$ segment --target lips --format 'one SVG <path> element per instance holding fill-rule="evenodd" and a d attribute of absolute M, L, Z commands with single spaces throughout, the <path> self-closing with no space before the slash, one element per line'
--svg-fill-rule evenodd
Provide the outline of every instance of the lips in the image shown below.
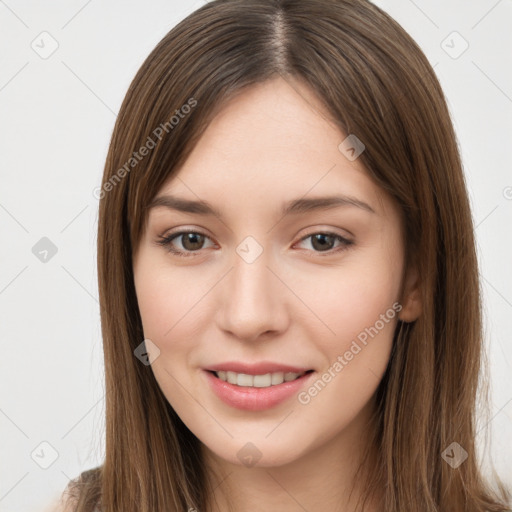
<path fill-rule="evenodd" d="M 314 370 L 306 367 L 285 365 L 278 363 L 265 362 L 249 364 L 238 362 L 225 362 L 205 368 L 203 373 L 211 389 L 220 400 L 231 407 L 251 411 L 262 411 L 273 407 L 287 400 L 300 391 L 310 380 Z"/>

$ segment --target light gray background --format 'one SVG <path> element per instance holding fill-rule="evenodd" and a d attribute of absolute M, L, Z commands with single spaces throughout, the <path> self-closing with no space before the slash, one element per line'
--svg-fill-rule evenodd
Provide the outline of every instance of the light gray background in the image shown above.
<path fill-rule="evenodd" d="M 103 369 L 95 257 L 98 202 L 92 194 L 100 181 L 109 140 L 118 109 L 133 75 L 156 44 L 177 22 L 204 3 L 177 1 L 66 0 L 45 2 L 0 0 L 0 139 L 1 143 L 0 222 L 0 336 L 2 385 L 0 389 L 0 511 L 21 512 L 41 510 L 64 489 L 69 479 L 102 462 L 104 421 Z M 375 3 L 392 15 L 418 42 L 434 67 L 446 94 L 461 148 L 476 225 L 485 304 L 488 353 L 492 385 L 491 422 L 479 424 L 481 447 L 487 433 L 492 435 L 491 453 L 498 472 L 512 486 L 512 355 L 510 318 L 512 314 L 512 174 L 511 170 L 512 120 L 512 1 L 380 0 Z M 44 263 L 33 254 L 32 247 L 43 237 L 49 238 L 59 251 Z M 56 51 L 45 59 L 39 55 L 50 50 L 57 43 Z M 46 470 L 39 466 L 51 463 L 54 449 L 59 456 Z"/>

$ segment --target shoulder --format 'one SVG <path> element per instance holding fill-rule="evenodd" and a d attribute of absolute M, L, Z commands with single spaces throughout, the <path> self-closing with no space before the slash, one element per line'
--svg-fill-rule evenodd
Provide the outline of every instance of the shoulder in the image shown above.
<path fill-rule="evenodd" d="M 57 498 L 50 504 L 45 508 L 44 508 L 42 512 L 76 512 L 77 501 L 74 497 L 70 496 L 65 490 L 61 495 L 61 496 Z"/>
<path fill-rule="evenodd" d="M 101 467 L 97 467 L 86 471 L 82 473 L 76 478 L 70 481 L 62 493 L 60 497 L 51 509 L 46 510 L 43 512 L 76 512 L 80 511 L 95 512 L 99 509 L 96 507 L 99 500 L 101 488 L 101 483 L 100 479 Z"/>
<path fill-rule="evenodd" d="M 53 510 L 53 512 L 75 512 L 77 503 L 76 500 L 74 500 L 66 498 L 65 499 L 61 498 L 61 499 Z"/>

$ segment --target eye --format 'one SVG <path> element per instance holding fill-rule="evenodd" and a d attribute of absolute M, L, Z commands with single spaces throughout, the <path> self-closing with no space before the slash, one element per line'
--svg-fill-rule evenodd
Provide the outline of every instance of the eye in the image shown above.
<path fill-rule="evenodd" d="M 194 231 L 181 231 L 176 233 L 172 233 L 167 236 L 161 236 L 156 243 L 166 248 L 170 252 L 176 255 L 185 257 L 194 256 L 193 252 L 197 252 L 204 248 L 204 244 L 205 240 L 211 240 L 207 236 L 202 233 Z M 175 240 L 180 241 L 181 248 L 177 248 L 173 245 Z"/>
<path fill-rule="evenodd" d="M 314 252 L 326 253 L 328 255 L 345 250 L 350 246 L 354 244 L 354 242 L 343 237 L 335 233 L 327 232 L 319 232 L 315 233 L 312 233 L 302 238 L 301 243 L 311 238 L 310 245 L 313 248 Z M 335 248 L 332 246 L 339 241 L 339 245 Z"/>
<path fill-rule="evenodd" d="M 196 231 L 179 231 L 181 232 L 172 233 L 166 236 L 160 236 L 156 243 L 166 248 L 171 253 L 181 257 L 186 257 L 197 256 L 194 253 L 204 249 L 204 244 L 206 240 L 210 240 L 210 238 L 204 234 Z M 355 243 L 335 233 L 327 232 L 316 232 L 308 235 L 302 238 L 299 243 L 311 239 L 310 245 L 315 253 L 326 253 L 325 255 L 330 255 L 345 250 Z M 176 241 L 180 242 L 181 247 L 176 247 Z M 333 247 L 337 241 L 340 245 Z M 325 256 L 323 254 L 318 255 Z"/>

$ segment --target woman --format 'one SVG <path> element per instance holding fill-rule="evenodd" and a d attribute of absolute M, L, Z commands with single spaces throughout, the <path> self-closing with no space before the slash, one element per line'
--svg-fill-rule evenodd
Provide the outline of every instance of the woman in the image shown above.
<path fill-rule="evenodd" d="M 479 284 L 471 214 L 455 135 L 440 85 L 424 54 L 402 28 L 380 9 L 365 0 L 217 0 L 204 5 L 172 29 L 146 60 L 128 90 L 113 133 L 99 196 L 98 267 L 106 378 L 106 456 L 103 466 L 85 472 L 66 492 L 69 511 L 316 511 L 505 511 L 510 497 L 497 480 L 497 491 L 484 481 L 476 460 L 474 415 L 482 344 Z"/>

